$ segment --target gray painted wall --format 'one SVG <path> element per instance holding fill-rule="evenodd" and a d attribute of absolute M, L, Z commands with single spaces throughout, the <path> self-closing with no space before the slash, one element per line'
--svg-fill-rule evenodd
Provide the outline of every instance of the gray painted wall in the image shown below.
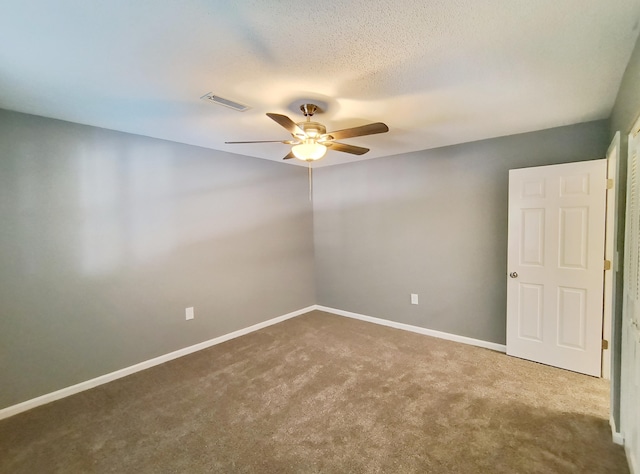
<path fill-rule="evenodd" d="M 611 138 L 619 131 L 621 135 L 620 160 L 620 176 L 618 190 L 618 231 L 617 248 L 620 254 L 620 262 L 624 260 L 624 247 L 627 163 L 628 147 L 628 136 L 634 123 L 640 115 L 640 36 L 633 51 L 622 80 L 611 116 L 611 125 L 610 134 Z M 613 341 L 612 388 L 612 414 L 617 428 L 620 429 L 620 390 L 622 321 L 624 268 L 621 268 L 618 274 L 616 293 L 616 311 L 612 336 Z"/>
<path fill-rule="evenodd" d="M 308 196 L 306 172 L 304 168 L 12 112 L 0 111 L 0 409 L 14 404 L 314 304 L 312 208 Z M 187 306 L 195 306 L 196 320 L 185 321 L 184 313 Z"/>
<path fill-rule="evenodd" d="M 315 172 L 314 195 L 314 224 L 317 292 L 318 304 L 349 311 L 502 344 L 506 341 L 506 306 L 508 169 L 604 158 L 608 142 L 608 121 L 599 121 L 553 129 L 319 169 Z M 410 305 L 410 292 L 419 294 L 420 305 Z"/>
<path fill-rule="evenodd" d="M 635 121 L 640 115 L 640 38 L 639 36 L 631 56 L 622 80 L 621 84 L 611 116 L 611 135 L 613 136 L 618 130 L 626 135 Z"/>

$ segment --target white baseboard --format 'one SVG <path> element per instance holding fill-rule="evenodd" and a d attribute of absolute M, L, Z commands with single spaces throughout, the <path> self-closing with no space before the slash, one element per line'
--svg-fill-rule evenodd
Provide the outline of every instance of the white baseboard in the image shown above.
<path fill-rule="evenodd" d="M 624 444 L 624 438 L 622 434 L 617 429 L 613 416 L 611 416 L 609 422 L 611 428 L 612 434 L 612 439 L 614 443 L 623 446 Z"/>
<path fill-rule="evenodd" d="M 620 446 L 624 446 L 624 436 L 620 433 L 616 427 L 616 423 L 613 418 L 613 416 L 612 416 L 610 417 L 609 418 L 609 426 L 611 426 L 611 438 L 615 444 L 619 444 Z"/>
<path fill-rule="evenodd" d="M 318 305 L 313 305 L 233 332 L 145 361 L 71 386 L 70 386 L 0 410 L 0 420 L 66 397 L 98 386 L 175 359 L 250 333 L 266 327 L 306 313 L 314 310 L 318 310 L 342 316 L 361 320 L 402 330 L 481 347 L 505 353 L 507 346 L 499 344 L 397 322 Z M 622 439 L 619 433 L 614 433 L 614 442 L 616 434 Z"/>
<path fill-rule="evenodd" d="M 625 452 L 630 473 L 631 474 L 640 474 L 640 469 L 639 471 L 638 466 L 632 452 L 631 448 L 627 445 L 625 445 Z"/>
<path fill-rule="evenodd" d="M 232 332 L 167 354 L 97 377 L 26 401 L 0 410 L 0 420 L 4 419 L 37 407 L 101 385 L 152 367 L 233 339 L 306 313 L 315 309 L 314 305 Z"/>
<path fill-rule="evenodd" d="M 314 309 L 331 313 L 338 315 L 361 320 L 398 329 L 404 330 L 434 337 L 476 346 L 485 348 L 504 353 L 506 353 L 506 345 L 499 344 L 467 337 L 434 330 L 397 322 L 336 309 L 318 305 L 314 305 Z"/>

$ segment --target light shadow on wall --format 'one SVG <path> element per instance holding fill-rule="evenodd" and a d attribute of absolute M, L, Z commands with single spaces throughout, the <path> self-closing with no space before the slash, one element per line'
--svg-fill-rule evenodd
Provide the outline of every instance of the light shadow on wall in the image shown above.
<path fill-rule="evenodd" d="M 285 181 L 290 178 L 270 172 L 262 173 L 255 171 L 263 164 L 250 159 L 252 166 L 246 166 L 241 158 L 217 157 L 203 152 L 194 157 L 176 152 L 176 148 L 145 140 L 133 146 L 93 147 L 86 153 L 82 153 L 77 164 L 77 185 L 79 197 L 77 215 L 81 224 L 77 229 L 82 251 L 78 254 L 80 271 L 86 274 L 104 274 L 124 266 L 148 263 L 167 256 L 180 247 L 240 233 L 297 212 L 298 206 L 282 199 L 278 189 L 286 189 Z"/>

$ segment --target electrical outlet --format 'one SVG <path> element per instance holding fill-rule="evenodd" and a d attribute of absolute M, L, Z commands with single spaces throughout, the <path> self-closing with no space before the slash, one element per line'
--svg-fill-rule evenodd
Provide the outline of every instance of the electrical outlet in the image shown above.
<path fill-rule="evenodd" d="M 194 307 L 187 307 L 185 311 L 185 318 L 186 320 L 190 320 L 194 319 Z"/>
<path fill-rule="evenodd" d="M 418 305 L 418 294 L 411 294 L 411 304 L 414 305 Z"/>

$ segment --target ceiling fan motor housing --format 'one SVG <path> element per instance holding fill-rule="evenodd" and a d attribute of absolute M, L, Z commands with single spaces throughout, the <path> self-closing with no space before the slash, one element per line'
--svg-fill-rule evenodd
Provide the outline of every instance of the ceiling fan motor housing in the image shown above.
<path fill-rule="evenodd" d="M 326 127 L 320 123 L 311 121 L 306 122 L 300 122 L 296 124 L 298 127 L 304 131 L 306 136 L 310 138 L 317 139 L 326 134 Z M 300 135 L 296 135 L 297 138 L 303 139 L 306 137 Z"/>

